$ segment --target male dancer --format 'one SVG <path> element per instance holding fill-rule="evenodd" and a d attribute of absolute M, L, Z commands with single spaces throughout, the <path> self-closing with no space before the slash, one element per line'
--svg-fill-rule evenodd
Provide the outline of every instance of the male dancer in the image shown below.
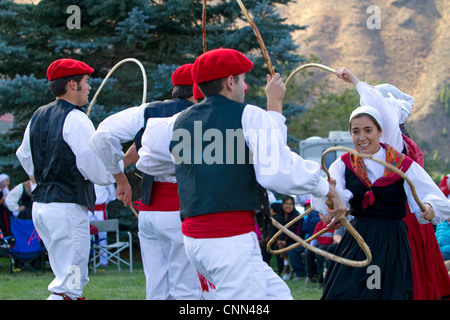
<path fill-rule="evenodd" d="M 47 70 L 47 75 L 50 82 L 50 89 L 57 99 L 49 104 L 41 107 L 34 113 L 26 128 L 22 143 L 16 153 L 23 168 L 29 176 L 34 176 L 37 184 L 32 197 L 33 203 L 32 216 L 34 225 L 48 252 L 50 265 L 56 278 L 47 286 L 51 294 L 49 300 L 68 300 L 80 298 L 84 287 L 88 282 L 88 265 L 90 242 L 88 208 L 93 210 L 95 201 L 94 184 L 105 185 L 114 183 L 114 179 L 106 170 L 102 163 L 88 146 L 88 141 L 95 130 L 92 123 L 80 107 L 87 104 L 90 87 L 88 83 L 89 76 L 95 70 L 85 63 L 74 59 L 59 59 L 50 64 Z"/>
<path fill-rule="evenodd" d="M 262 259 L 258 240 L 255 233 L 255 212 L 260 211 L 262 200 L 259 186 L 285 194 L 298 194 L 311 193 L 321 197 L 327 196 L 334 202 L 334 213 L 344 214 L 346 208 L 333 187 L 320 177 L 320 165 L 307 161 L 290 151 L 286 144 L 286 128 L 281 111 L 285 88 L 279 73 L 269 77 L 266 88 L 268 112 L 258 107 L 243 102 L 247 88 L 244 75 L 252 69 L 253 63 L 237 50 L 220 48 L 206 52 L 196 59 L 193 69 L 193 77 L 206 99 L 186 110 L 168 119 L 150 119 L 144 132 L 137 169 L 150 174 L 176 174 L 181 207 L 182 231 L 188 256 L 195 268 L 210 282 L 215 286 L 214 299 L 292 299 L 289 289 L 285 283 Z"/>
<path fill-rule="evenodd" d="M 181 222 L 179 216 L 179 203 L 176 180 L 174 175 L 164 175 L 154 176 L 144 175 L 142 185 L 142 197 L 139 207 L 139 219 L 138 224 L 141 253 L 146 281 L 146 299 L 153 300 L 182 299 L 201 299 L 201 289 L 197 274 L 195 270 L 187 259 L 181 233 Z M 187 64 L 176 69 L 172 76 L 172 83 L 174 87 L 172 93 L 172 99 L 163 101 L 157 101 L 130 108 L 109 117 L 101 122 L 96 132 L 91 138 L 90 145 L 104 163 L 110 172 L 122 176 L 117 180 L 117 199 L 122 201 L 127 207 L 131 202 L 131 188 L 125 176 L 118 165 L 124 155 L 121 144 L 125 142 L 136 140 L 134 145 L 128 151 L 125 159 L 126 165 L 133 163 L 137 156 L 136 150 L 140 149 L 140 131 L 145 125 L 149 118 L 171 116 L 193 105 L 193 83 L 191 75 L 192 64 Z"/>

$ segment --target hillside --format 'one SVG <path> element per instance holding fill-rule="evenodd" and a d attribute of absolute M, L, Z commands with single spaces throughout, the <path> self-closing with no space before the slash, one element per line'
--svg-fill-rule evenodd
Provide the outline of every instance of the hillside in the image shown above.
<path fill-rule="evenodd" d="M 287 18 L 287 22 L 309 26 L 307 30 L 294 33 L 294 39 L 299 46 L 300 54 L 307 56 L 314 53 L 326 66 L 335 67 L 344 66 L 350 69 L 361 79 L 373 84 L 384 82 L 395 84 L 401 90 L 415 97 L 415 105 L 406 125 L 424 152 L 432 154 L 437 149 L 442 160 L 450 159 L 450 146 L 448 137 L 443 132 L 444 127 L 448 133 L 450 116 L 446 114 L 442 103 L 436 99 L 445 81 L 450 81 L 450 2 L 446 0 L 380 0 L 376 1 L 342 0 L 299 0 L 295 3 L 280 7 L 280 15 Z M 380 29 L 368 29 L 366 22 L 373 15 L 373 11 L 366 12 L 370 5 L 377 5 L 380 10 Z M 317 72 L 316 78 L 329 77 L 329 82 L 339 91 L 352 86 L 336 79 L 327 72 Z"/>

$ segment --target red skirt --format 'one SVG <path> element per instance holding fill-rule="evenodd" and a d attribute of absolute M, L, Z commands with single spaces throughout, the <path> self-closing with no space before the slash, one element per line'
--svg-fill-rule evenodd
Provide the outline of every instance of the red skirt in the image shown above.
<path fill-rule="evenodd" d="M 450 299 L 450 278 L 444 263 L 444 260 L 437 242 L 434 229 L 431 223 L 425 224 L 420 224 L 414 214 L 410 212 L 409 206 L 407 206 L 407 216 L 403 219 L 408 228 L 408 237 L 411 249 L 412 259 L 413 289 L 413 300 L 427 300 Z"/>

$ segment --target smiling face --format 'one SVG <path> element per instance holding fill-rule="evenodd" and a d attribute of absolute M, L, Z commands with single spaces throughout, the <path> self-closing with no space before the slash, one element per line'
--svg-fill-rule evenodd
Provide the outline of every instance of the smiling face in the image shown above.
<path fill-rule="evenodd" d="M 294 210 L 294 203 L 292 199 L 288 198 L 283 202 L 282 207 L 284 212 L 287 213 L 292 213 Z"/>
<path fill-rule="evenodd" d="M 374 121 L 367 115 L 361 115 L 363 116 L 356 117 L 351 120 L 350 127 L 350 132 L 352 137 L 353 143 L 357 151 L 361 153 L 368 154 L 375 154 L 380 148 L 379 140 L 382 135 L 382 131 L 378 128 Z"/>

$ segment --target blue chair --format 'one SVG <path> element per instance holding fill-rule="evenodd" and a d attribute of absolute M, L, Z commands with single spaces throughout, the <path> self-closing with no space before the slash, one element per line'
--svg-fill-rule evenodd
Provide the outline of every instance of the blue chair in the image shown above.
<path fill-rule="evenodd" d="M 11 217 L 10 221 L 10 225 L 12 237 L 12 240 L 9 251 L 10 255 L 10 273 L 16 274 L 26 269 L 33 271 L 37 275 L 39 275 L 38 271 L 41 270 L 42 274 L 45 272 L 45 256 L 46 250 L 37 234 L 33 223 L 31 219 L 25 220 Z"/>

